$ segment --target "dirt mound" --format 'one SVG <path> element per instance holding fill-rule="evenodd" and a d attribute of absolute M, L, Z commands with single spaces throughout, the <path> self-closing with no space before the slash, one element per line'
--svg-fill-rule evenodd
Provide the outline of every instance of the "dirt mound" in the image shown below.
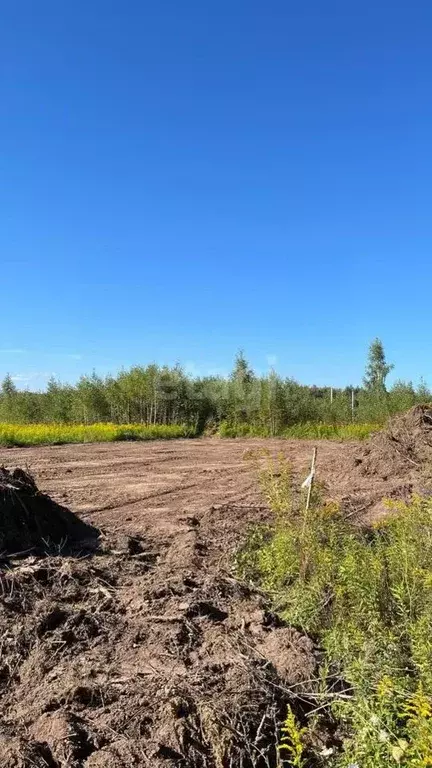
<path fill-rule="evenodd" d="M 49 496 L 39 492 L 34 480 L 30 475 L 19 467 L 12 471 L 0 466 L 0 558 L 4 559 L 13 555 L 31 553 L 42 554 L 62 550 L 68 551 L 96 542 L 99 533 L 96 529 L 82 521 L 67 509 L 54 502 Z"/>
<path fill-rule="evenodd" d="M 363 474 L 378 476 L 385 480 L 390 477 L 395 477 L 412 480 L 421 483 L 427 478 L 427 472 L 432 460 L 432 404 L 415 406 L 406 413 L 393 418 L 385 429 L 375 434 L 369 439 L 355 459 L 355 463 L 360 467 Z"/>
<path fill-rule="evenodd" d="M 307 707 L 316 705 L 311 681 L 317 677 L 316 653 L 311 640 L 276 619 L 263 595 L 238 581 L 220 565 L 221 552 L 227 545 L 225 534 L 242 510 L 225 507 L 208 516 L 207 522 L 185 517 L 184 530 L 169 541 L 140 540 L 139 552 L 128 546 L 102 551 L 89 558 L 54 557 L 30 558 L 0 574 L 0 632 L 3 638 L 0 674 L 0 765 L 23 767 L 41 765 L 57 768 L 129 768 L 133 766 L 172 768 L 272 767 L 278 765 L 277 748 L 280 725 L 290 702 L 301 720 Z M 221 517 L 226 521 L 225 533 L 214 534 Z M 250 508 L 243 509 L 245 522 L 252 513 Z"/>

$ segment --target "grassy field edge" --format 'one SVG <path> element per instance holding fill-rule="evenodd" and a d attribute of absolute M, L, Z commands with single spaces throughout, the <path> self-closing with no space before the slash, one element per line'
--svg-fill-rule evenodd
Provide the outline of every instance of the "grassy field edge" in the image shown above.
<path fill-rule="evenodd" d="M 88 443 L 126 441 L 144 441 L 148 440 L 185 438 L 194 436 L 193 430 L 185 425 L 119 425 L 102 423 L 89 425 L 41 424 L 29 424 L 25 425 L 13 424 L 0 424 L 0 445 L 6 447 L 22 447 L 36 445 L 54 445 L 74 443 Z"/>
<path fill-rule="evenodd" d="M 286 428 L 274 434 L 266 427 L 255 426 L 246 424 L 233 425 L 226 422 L 222 422 L 217 432 L 218 436 L 224 438 L 257 437 L 265 438 L 270 437 L 281 437 L 289 439 L 319 439 L 342 440 L 360 440 L 367 439 L 372 433 L 381 430 L 383 425 L 376 423 L 329 424 L 314 422 L 299 423 Z"/>
<path fill-rule="evenodd" d="M 24 424 L 0 423 L 0 447 L 23 447 L 35 445 L 56 445 L 74 443 L 88 443 L 189 438 L 201 436 L 191 427 L 186 425 L 158 425 L 97 423 L 89 425 L 79 424 Z M 315 423 L 298 424 L 272 435 L 269 429 L 247 425 L 232 426 L 223 421 L 216 433 L 217 438 L 262 438 L 279 437 L 289 439 L 364 440 L 381 427 L 377 424 L 356 424 L 334 425 Z"/>

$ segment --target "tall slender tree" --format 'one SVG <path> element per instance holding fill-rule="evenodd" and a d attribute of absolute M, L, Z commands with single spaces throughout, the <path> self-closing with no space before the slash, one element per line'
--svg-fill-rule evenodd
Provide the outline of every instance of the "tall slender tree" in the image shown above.
<path fill-rule="evenodd" d="M 386 379 L 388 375 L 394 367 L 393 364 L 388 363 L 386 359 L 383 343 L 378 337 L 370 344 L 368 358 L 365 374 L 363 381 L 365 389 L 371 392 L 382 393 L 386 393 Z"/>
<path fill-rule="evenodd" d="M 4 377 L 1 386 L 1 392 L 4 396 L 8 397 L 12 397 L 17 394 L 17 389 L 9 373 Z"/>

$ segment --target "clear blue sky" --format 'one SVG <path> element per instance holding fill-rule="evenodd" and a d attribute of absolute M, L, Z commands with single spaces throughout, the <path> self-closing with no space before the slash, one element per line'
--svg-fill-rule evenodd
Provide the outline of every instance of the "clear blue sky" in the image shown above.
<path fill-rule="evenodd" d="M 42 387 L 51 373 L 69 381 L 94 368 L 102 374 L 137 362 L 181 363 L 200 374 L 229 370 L 236 350 L 241 346 L 254 366 L 263 372 L 269 365 L 304 382 L 340 385 L 361 380 L 369 340 L 380 335 L 398 377 L 432 380 L 429 294 L 432 275 L 432 6 L 431 2 L 301 0 L 122 0 L 5 0 L 0 7 L 0 201 L 1 313 L 0 376 L 9 371 L 22 386 Z"/>

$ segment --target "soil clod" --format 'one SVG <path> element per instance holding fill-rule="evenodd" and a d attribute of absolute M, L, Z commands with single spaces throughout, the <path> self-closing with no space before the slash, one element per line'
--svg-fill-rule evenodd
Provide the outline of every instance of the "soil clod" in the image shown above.
<path fill-rule="evenodd" d="M 290 701 L 294 707 L 301 693 L 301 708 L 318 667 L 312 642 L 299 633 L 273 622 L 269 605 L 261 594 L 223 570 L 221 559 L 228 522 L 236 520 L 237 510 L 223 509 L 224 525 L 217 531 L 215 515 L 194 528 L 187 519 L 183 528 L 160 545 L 158 557 L 148 560 L 137 556 L 137 550 L 154 551 L 154 544 L 140 536 L 113 537 L 111 544 L 84 558 L 58 555 L 15 560 L 1 573 L 0 628 L 2 639 L 2 663 L 0 679 L 0 733 L 9 733 L 12 738 L 0 739 L 0 765 L 22 768 L 33 766 L 72 768 L 150 766 L 157 768 L 217 768 L 240 765 L 246 768 L 277 766 L 279 729 Z M 64 525 L 71 518 L 38 491 L 32 479 L 3 472 L 5 493 L 12 492 L 2 519 L 24 538 L 12 542 L 38 549 L 44 539 L 55 540 L 51 527 L 65 535 Z M 66 531 L 82 530 L 79 523 Z"/>
<path fill-rule="evenodd" d="M 373 435 L 365 444 L 354 461 L 361 469 L 362 474 L 367 475 L 378 476 L 384 480 L 397 477 L 406 480 L 414 476 L 420 484 L 432 460 L 432 404 L 415 406 L 405 413 L 392 418 L 387 427 Z"/>
<path fill-rule="evenodd" d="M 53 501 L 50 497 L 40 492 L 32 476 L 18 467 L 11 471 L 1 466 L 0 471 L 0 559 L 32 553 L 41 555 L 58 551 L 70 552 L 85 547 L 95 547 L 99 534 L 98 530 L 82 521 L 69 510 Z"/>

